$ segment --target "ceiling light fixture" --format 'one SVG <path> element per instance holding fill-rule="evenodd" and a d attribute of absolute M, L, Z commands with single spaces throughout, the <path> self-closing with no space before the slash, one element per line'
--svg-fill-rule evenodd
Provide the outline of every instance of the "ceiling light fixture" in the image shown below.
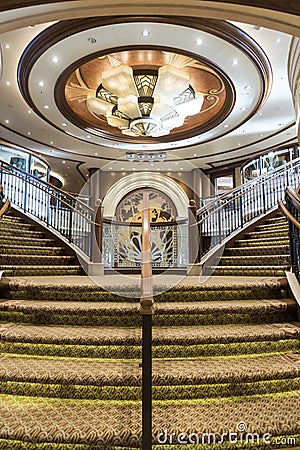
<path fill-rule="evenodd" d="M 148 153 L 144 152 L 142 153 L 126 152 L 126 157 L 129 162 L 136 162 L 134 161 L 143 162 L 156 162 L 154 161 L 162 162 L 164 161 L 166 157 L 166 153 L 164 152 L 152 153 Z"/>
<path fill-rule="evenodd" d="M 102 72 L 102 80 L 96 91 L 94 96 L 90 96 L 87 100 L 87 105 L 95 115 L 105 116 L 109 125 L 119 128 L 124 135 L 136 137 L 158 137 L 167 135 L 175 128 L 182 126 L 186 117 L 199 113 L 203 105 L 204 95 L 195 91 L 189 81 L 189 76 L 181 69 L 168 65 L 162 66 L 157 69 L 134 69 L 121 63 L 108 70 Z"/>

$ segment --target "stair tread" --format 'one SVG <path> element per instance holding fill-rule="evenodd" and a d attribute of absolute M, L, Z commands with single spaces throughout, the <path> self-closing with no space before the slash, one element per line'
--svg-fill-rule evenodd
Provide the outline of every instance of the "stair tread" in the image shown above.
<path fill-rule="evenodd" d="M 174 302 L 166 303 L 160 302 L 155 305 L 155 314 L 174 313 L 181 314 L 200 313 L 211 313 L 216 311 L 220 311 L 233 313 L 236 311 L 263 311 L 282 312 L 288 307 L 296 307 L 295 300 L 288 298 L 281 298 L 283 299 L 234 300 L 195 302 Z M 92 313 L 92 312 L 112 315 L 121 313 L 123 314 L 139 312 L 139 303 L 138 298 L 135 303 L 123 302 L 91 302 L 69 301 L 53 301 L 31 300 L 2 300 L 0 302 L 0 311 L 25 311 L 29 312 L 38 311 L 46 311 L 68 313 L 74 313 L 79 311 L 82 313 Z"/>
<path fill-rule="evenodd" d="M 153 327 L 153 345 L 169 345 L 210 343 L 249 342 L 267 340 L 297 339 L 300 335 L 300 323 L 296 322 L 284 323 L 261 324 L 245 325 L 219 325 L 196 327 L 182 327 L 178 326 L 170 327 Z M 127 327 L 123 328 L 109 327 L 100 327 L 52 326 L 24 325 L 11 323 L 0 324 L 0 335 L 3 341 L 18 342 L 16 341 L 27 342 L 65 344 L 104 345 L 141 345 L 141 327 Z"/>
<path fill-rule="evenodd" d="M 177 360 L 153 360 L 153 385 L 209 383 L 244 382 L 282 378 L 284 376 L 293 378 L 300 376 L 300 356 L 296 352 L 284 355 L 270 355 L 246 357 L 208 358 Z M 82 360 L 62 358 L 50 358 L 12 356 L 6 355 L 0 359 L 0 381 L 19 381 L 39 383 L 64 383 L 83 385 L 113 385 L 117 386 L 128 385 L 140 385 L 142 377 L 141 368 L 138 361 L 129 361 L 115 360 L 111 361 L 99 360 Z"/>
<path fill-rule="evenodd" d="M 94 446 L 96 442 L 106 445 L 120 445 L 120 436 L 122 436 L 122 445 L 131 447 L 139 447 L 141 442 L 141 402 L 109 402 L 97 400 L 82 400 L 18 397 L 6 395 L 0 395 L 0 409 L 3 435 L 7 439 L 22 439 L 28 442 L 66 442 L 73 446 L 77 443 Z M 254 396 L 250 398 L 236 398 L 210 401 L 200 400 L 187 401 L 153 402 L 153 437 L 163 439 L 165 429 L 168 434 L 175 430 L 188 436 L 191 432 L 198 433 L 201 440 L 201 432 L 214 432 L 218 438 L 225 432 L 235 433 L 242 418 L 245 425 L 251 424 L 251 430 L 261 436 L 266 432 L 266 424 L 268 424 L 268 436 L 279 436 L 290 435 L 299 433 L 300 409 L 295 407 L 299 402 L 299 391 L 277 395 L 263 396 Z"/>

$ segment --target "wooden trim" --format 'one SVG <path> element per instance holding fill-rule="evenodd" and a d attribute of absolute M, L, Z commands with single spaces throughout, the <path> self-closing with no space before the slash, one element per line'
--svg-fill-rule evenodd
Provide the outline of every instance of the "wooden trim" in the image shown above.
<path fill-rule="evenodd" d="M 279 201 L 278 204 L 279 208 L 283 214 L 284 215 L 286 216 L 288 220 L 292 222 L 295 227 L 300 230 L 300 224 L 291 214 L 285 206 L 282 201 Z"/>
<path fill-rule="evenodd" d="M 11 207 L 11 204 L 9 199 L 6 199 L 6 200 L 3 205 L 0 211 L 0 218 L 1 220 L 3 216 L 8 213 Z"/>

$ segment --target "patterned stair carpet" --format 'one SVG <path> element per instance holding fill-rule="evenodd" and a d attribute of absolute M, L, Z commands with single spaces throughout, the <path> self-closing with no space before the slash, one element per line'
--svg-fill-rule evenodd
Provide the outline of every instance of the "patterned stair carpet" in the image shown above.
<path fill-rule="evenodd" d="M 264 223 L 257 226 L 254 231 L 246 232 L 243 238 L 235 240 L 235 242 L 226 247 L 223 255 L 218 266 L 213 268 L 215 276 L 273 276 L 277 277 L 284 276 L 286 271 L 290 268 L 288 229 L 287 219 L 277 214 L 276 216 L 267 218 Z"/>
<path fill-rule="evenodd" d="M 189 277 L 176 286 L 164 291 L 158 285 L 153 320 L 153 450 L 242 450 L 297 448 L 300 444 L 300 326 L 296 304 L 290 293 L 285 276 L 230 282 L 224 277 L 210 279 L 202 284 Z M 13 278 L 8 275 L 1 279 L 0 290 L 0 450 L 125 450 L 141 448 L 142 430 L 142 371 L 141 367 L 142 345 L 142 331 L 138 297 L 132 295 L 133 285 L 105 290 L 81 277 L 60 277 L 55 283 L 45 277 Z M 62 256 L 64 251 L 46 242 L 40 247 L 36 242 L 36 237 L 32 237 L 32 250 L 36 249 L 39 263 L 46 258 Z M 267 258 L 278 255 L 273 250 L 268 255 L 259 244 L 251 246 L 251 257 L 256 258 L 257 252 Z M 23 258 L 17 249 L 19 241 L 8 243 L 2 241 L 2 249 L 14 250 L 8 255 Z M 225 256 L 243 258 L 245 245 L 236 245 Z M 278 224 L 272 220 L 265 225 L 273 233 Z M 287 244 L 280 238 L 283 255 Z M 20 271 L 23 267 L 15 258 L 16 266 Z"/>
<path fill-rule="evenodd" d="M 33 225 L 26 223 L 25 219 L 8 214 L 0 222 L 0 269 L 7 277 L 39 275 L 43 276 L 50 275 L 83 275 L 83 272 L 75 257 L 66 255 L 64 247 L 57 247 L 54 240 L 46 238 L 44 233 L 35 229 Z"/>

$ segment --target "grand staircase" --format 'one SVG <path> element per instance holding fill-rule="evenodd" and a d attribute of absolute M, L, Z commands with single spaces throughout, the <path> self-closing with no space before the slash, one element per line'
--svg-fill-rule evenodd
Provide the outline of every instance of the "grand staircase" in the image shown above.
<path fill-rule="evenodd" d="M 221 271 L 230 268 L 232 276 L 243 261 L 247 276 L 256 263 L 249 264 L 249 258 L 257 258 L 257 252 L 268 257 L 258 270 L 259 277 L 236 277 L 234 281 L 224 276 L 213 277 L 200 286 L 191 276 L 170 290 L 156 295 L 153 322 L 153 449 L 161 450 L 194 449 L 200 450 L 237 449 L 297 448 L 300 443 L 300 328 L 295 300 L 291 298 L 284 272 L 288 246 L 285 221 L 269 219 L 254 234 L 250 233 L 226 250 Z M 0 309 L 0 449 L 98 450 L 141 448 L 141 318 L 137 299 L 130 297 L 130 284 L 126 292 L 110 293 L 82 277 L 40 278 L 23 277 L 18 261 L 24 257 L 16 247 L 26 247 L 21 238 L 10 245 L 18 256 L 15 262 L 16 272 L 11 272 L 12 263 L 4 267 Z M 277 258 L 285 259 L 283 264 L 273 263 L 274 251 Z M 234 264 L 229 266 L 227 258 L 234 258 Z"/>
<path fill-rule="evenodd" d="M 278 214 L 265 220 L 265 222 L 255 227 L 253 231 L 245 232 L 243 237 L 234 241 L 226 247 L 219 265 L 215 268 L 214 275 L 231 276 L 285 276 L 285 273 L 290 267 L 288 229 L 288 224 L 286 218 Z"/>
<path fill-rule="evenodd" d="M 57 246 L 54 239 L 46 237 L 45 233 L 36 229 L 31 223 L 27 223 L 26 218 L 18 217 L 10 214 L 1 218 L 0 225 L 0 270 L 4 271 L 6 276 L 32 276 L 75 275 L 84 274 L 77 260 L 74 256 L 67 255 L 65 247 Z"/>

